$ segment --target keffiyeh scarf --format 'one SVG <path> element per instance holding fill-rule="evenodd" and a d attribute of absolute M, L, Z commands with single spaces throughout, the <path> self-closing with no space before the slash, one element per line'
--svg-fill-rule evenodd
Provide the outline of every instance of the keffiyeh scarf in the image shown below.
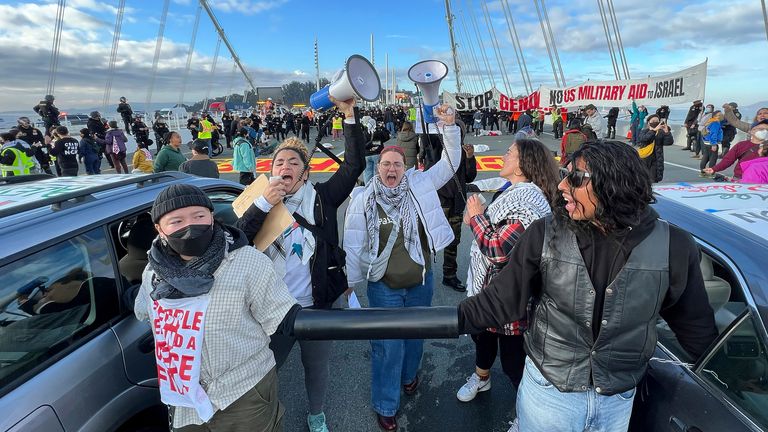
<path fill-rule="evenodd" d="M 399 184 L 393 188 L 386 187 L 377 174 L 370 185 L 373 190 L 369 195 L 366 207 L 366 224 L 371 247 L 369 251 L 370 257 L 372 263 L 378 254 L 379 246 L 379 233 L 380 223 L 378 211 L 378 205 L 383 209 L 388 218 L 394 221 L 391 235 L 395 236 L 399 235 L 399 230 L 403 229 L 404 244 L 412 260 L 423 267 L 425 262 L 420 241 L 418 229 L 418 218 L 415 207 L 409 196 L 410 192 L 409 187 L 408 177 L 404 176 Z"/>

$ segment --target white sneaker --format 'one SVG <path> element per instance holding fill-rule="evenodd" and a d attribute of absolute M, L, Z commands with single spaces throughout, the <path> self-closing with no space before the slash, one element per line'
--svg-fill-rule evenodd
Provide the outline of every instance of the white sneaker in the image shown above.
<path fill-rule="evenodd" d="M 468 402 L 474 399 L 479 392 L 483 392 L 491 389 L 491 382 L 490 377 L 486 380 L 481 380 L 479 376 L 474 372 L 470 377 L 467 378 L 467 383 L 462 386 L 457 393 L 457 398 L 463 402 Z"/>
<path fill-rule="evenodd" d="M 518 432 L 519 430 L 518 418 L 516 417 L 514 420 L 509 422 L 510 426 L 510 427 L 507 432 Z"/>

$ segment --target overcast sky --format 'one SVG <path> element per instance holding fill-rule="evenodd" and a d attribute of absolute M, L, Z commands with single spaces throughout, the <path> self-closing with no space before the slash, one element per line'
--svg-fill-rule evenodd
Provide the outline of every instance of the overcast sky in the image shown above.
<path fill-rule="evenodd" d="M 257 86 L 280 85 L 294 79 L 314 81 L 313 38 L 319 39 L 321 75 L 329 78 L 350 54 L 370 55 L 370 34 L 375 34 L 375 61 L 383 81 L 385 52 L 400 88 L 414 88 L 405 75 L 410 64 L 433 57 L 444 61 L 454 70 L 443 0 L 368 2 L 353 1 L 315 2 L 300 0 L 211 0 L 214 11 Z M 661 0 L 613 0 L 632 77 L 665 74 L 709 60 L 707 99 L 717 104 L 734 100 L 745 106 L 768 98 L 763 82 L 768 70 L 764 54 L 768 48 L 759 0 L 704 1 Z M 118 1 L 67 0 L 55 89 L 58 106 L 65 108 L 100 106 L 104 97 Z M 0 87 L 0 111 L 27 110 L 44 95 L 49 76 L 52 40 L 57 7 L 54 1 L 23 2 L 0 0 L 0 55 L 5 67 Z M 614 78 L 596 0 L 548 0 L 546 4 L 567 84 L 576 84 L 587 79 L 602 80 Z M 113 104 L 124 95 L 139 109 L 146 99 L 163 1 L 157 0 L 127 0 L 110 100 Z M 152 98 L 153 102 L 176 102 L 179 98 L 198 1 L 172 0 Z M 225 94 L 231 87 L 240 92 L 246 85 L 240 72 L 232 74 L 233 64 L 223 44 L 214 79 L 210 77 L 217 37 L 206 13 L 202 13 L 185 101 L 189 103 L 203 98 L 210 88 L 211 96 Z M 482 66 L 482 81 L 471 55 L 484 63 L 472 23 L 475 19 L 498 89 L 505 91 L 479 0 L 452 0 L 455 30 L 465 75 L 464 88 L 489 87 L 490 77 Z M 551 67 L 533 1 L 509 0 L 533 83 L 554 86 Z M 523 87 L 500 1 L 486 2 L 513 94 L 523 94 Z M 441 89 L 455 91 L 455 74 L 449 74 Z M 465 29 L 472 35 L 467 41 Z"/>

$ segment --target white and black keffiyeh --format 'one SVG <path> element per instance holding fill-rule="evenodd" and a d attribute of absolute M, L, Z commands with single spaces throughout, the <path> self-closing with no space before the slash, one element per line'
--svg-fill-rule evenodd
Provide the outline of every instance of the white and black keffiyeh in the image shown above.
<path fill-rule="evenodd" d="M 495 227 L 506 220 L 518 220 L 526 229 L 534 221 L 547 215 L 552 211 L 544 194 L 538 186 L 529 182 L 521 182 L 512 185 L 496 198 L 488 207 L 485 212 L 489 220 Z M 477 240 L 473 239 L 470 249 L 470 263 L 467 284 L 467 296 L 473 296 L 479 293 L 487 281 L 487 275 L 493 264 L 482 252 L 477 244 Z"/>
<path fill-rule="evenodd" d="M 408 177 L 404 176 L 399 184 L 393 188 L 386 187 L 377 174 L 373 179 L 371 186 L 374 190 L 369 195 L 366 207 L 366 222 L 371 248 L 369 252 L 372 263 L 378 254 L 379 244 L 379 217 L 377 205 L 381 207 L 389 218 L 393 221 L 392 235 L 397 236 L 399 229 L 403 229 L 404 244 L 412 260 L 418 264 L 424 266 L 425 262 L 420 241 L 418 229 L 418 218 L 415 207 L 409 196 L 409 188 Z"/>

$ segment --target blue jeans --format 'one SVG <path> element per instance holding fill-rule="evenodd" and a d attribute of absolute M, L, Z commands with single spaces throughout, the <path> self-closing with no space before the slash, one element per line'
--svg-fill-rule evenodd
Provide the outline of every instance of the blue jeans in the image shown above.
<path fill-rule="evenodd" d="M 371 340 L 372 375 L 371 380 L 372 406 L 374 411 L 384 416 L 395 416 L 399 408 L 401 389 L 401 385 L 411 383 L 416 377 L 420 364 L 423 351 L 423 340 L 407 339 L 409 340 Z M 395 308 L 425 306 L 431 306 L 433 291 L 433 279 L 432 272 L 428 271 L 425 275 L 425 283 L 408 289 L 392 289 L 382 282 L 368 282 L 369 307 L 382 307 Z"/>
<path fill-rule="evenodd" d="M 548 432 L 552 431 L 567 432 L 614 432 L 627 431 L 636 390 L 634 388 L 625 392 L 610 396 L 600 395 L 591 387 L 581 392 L 561 392 L 542 375 L 530 358 L 526 358 L 524 374 L 518 393 L 516 405 L 520 432 Z"/>
<path fill-rule="evenodd" d="M 363 176 L 364 182 L 366 186 L 376 173 L 376 165 L 378 164 L 380 156 L 378 155 L 365 156 L 366 162 L 365 170 Z"/>
<path fill-rule="evenodd" d="M 395 123 L 391 122 L 389 122 L 385 124 L 385 126 L 389 133 L 391 138 L 395 138 L 396 136 L 396 130 Z"/>

